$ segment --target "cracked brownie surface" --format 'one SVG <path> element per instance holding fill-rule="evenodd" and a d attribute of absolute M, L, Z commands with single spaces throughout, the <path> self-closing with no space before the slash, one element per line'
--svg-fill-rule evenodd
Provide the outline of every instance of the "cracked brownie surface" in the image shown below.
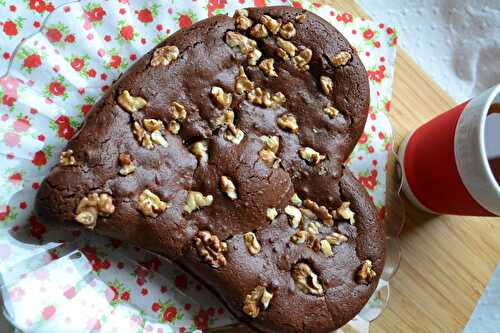
<path fill-rule="evenodd" d="M 356 53 L 342 35 L 324 20 L 309 12 L 288 7 L 269 7 L 240 10 L 232 17 L 221 15 L 207 19 L 174 34 L 143 57 L 118 80 L 87 116 L 84 124 L 62 153 L 60 162 L 44 181 L 37 195 L 37 212 L 42 222 L 68 226 L 80 226 L 163 254 L 193 274 L 221 298 L 233 314 L 259 331 L 270 332 L 329 332 L 345 324 L 360 311 L 376 287 L 385 259 L 385 235 L 374 206 L 366 191 L 342 164 L 349 155 L 362 132 L 368 112 L 369 90 L 366 72 Z"/>

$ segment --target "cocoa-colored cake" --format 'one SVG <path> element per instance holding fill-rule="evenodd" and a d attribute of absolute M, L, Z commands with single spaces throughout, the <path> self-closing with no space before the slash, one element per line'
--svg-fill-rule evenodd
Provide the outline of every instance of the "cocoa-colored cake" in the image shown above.
<path fill-rule="evenodd" d="M 193 274 L 216 294 L 238 318 L 262 332 L 329 332 L 344 325 L 360 311 L 376 287 L 385 259 L 385 239 L 383 226 L 377 219 L 375 207 L 363 187 L 342 164 L 351 152 L 362 132 L 368 112 L 369 90 L 366 71 L 356 53 L 342 35 L 324 20 L 309 12 L 288 7 L 240 9 L 233 17 L 221 15 L 207 19 L 174 34 L 147 54 L 122 76 L 92 110 L 81 128 L 62 153 L 60 161 L 43 183 L 37 197 L 37 212 L 42 221 L 60 226 L 83 227 L 161 253 Z"/>

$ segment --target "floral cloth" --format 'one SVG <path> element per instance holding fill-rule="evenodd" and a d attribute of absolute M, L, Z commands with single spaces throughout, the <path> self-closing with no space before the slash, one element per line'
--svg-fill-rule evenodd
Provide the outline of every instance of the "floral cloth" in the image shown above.
<path fill-rule="evenodd" d="M 21 330 L 43 332 L 73 331 L 102 332 L 187 332 L 235 323 L 226 309 L 208 293 L 203 286 L 167 261 L 152 254 L 117 241 L 79 232 L 68 234 L 46 229 L 33 214 L 33 200 L 41 181 L 58 159 L 59 153 L 75 132 L 92 106 L 109 87 L 113 80 L 143 54 L 170 34 L 208 16 L 234 11 L 237 7 L 287 4 L 312 10 L 325 18 L 342 32 L 356 48 L 368 71 L 371 93 L 369 120 L 355 150 L 347 163 L 370 193 L 383 219 L 384 214 L 387 154 L 390 147 L 392 132 L 387 116 L 390 111 L 391 86 L 397 36 L 394 28 L 356 17 L 320 4 L 306 1 L 256 0 L 131 1 L 125 0 L 92 1 L 0 0 L 0 74 L 6 73 L 0 79 L 0 241 L 0 285 L 8 316 Z M 20 46 L 20 40 L 29 36 Z"/>

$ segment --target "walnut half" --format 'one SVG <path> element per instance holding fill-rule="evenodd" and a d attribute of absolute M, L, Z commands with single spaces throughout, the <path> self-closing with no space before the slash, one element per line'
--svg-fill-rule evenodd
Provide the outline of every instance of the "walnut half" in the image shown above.
<path fill-rule="evenodd" d="M 344 219 L 345 219 L 349 220 L 352 225 L 355 223 L 355 219 L 354 218 L 355 214 L 350 208 L 350 202 L 342 202 L 341 206 L 336 210 L 337 215 L 338 215 Z"/>
<path fill-rule="evenodd" d="M 160 199 L 157 195 L 150 191 L 151 190 L 146 189 L 139 195 L 138 202 L 138 208 L 145 216 L 156 217 L 166 209 L 167 209 L 167 204 Z"/>
<path fill-rule="evenodd" d="M 259 314 L 261 310 L 267 309 L 273 296 L 273 294 L 267 291 L 266 287 L 260 286 L 255 287 L 250 293 L 245 296 L 243 310 L 244 313 L 253 318 L 256 318 Z"/>
<path fill-rule="evenodd" d="M 188 214 L 198 209 L 209 206 L 212 204 L 213 200 L 213 196 L 211 195 L 204 196 L 201 192 L 195 191 L 189 191 L 187 195 L 186 201 L 184 206 L 183 208 L 184 212 L 188 213 Z"/>
<path fill-rule="evenodd" d="M 153 56 L 150 63 L 153 67 L 160 65 L 165 66 L 167 66 L 174 60 L 179 56 L 179 49 L 175 46 L 168 45 L 163 47 L 159 48 L 154 51 Z"/>
<path fill-rule="evenodd" d="M 236 192 L 236 188 L 234 184 L 230 178 L 226 176 L 221 176 L 220 183 L 220 185 L 224 193 L 232 200 L 236 200 L 238 197 Z"/>
<path fill-rule="evenodd" d="M 118 97 L 117 100 L 119 104 L 123 108 L 127 111 L 131 113 L 135 112 L 141 109 L 147 105 L 147 101 L 144 98 L 140 97 L 131 96 L 128 90 L 124 90 Z"/>
<path fill-rule="evenodd" d="M 86 197 L 82 198 L 77 207 L 76 212 L 76 220 L 87 228 L 92 230 L 96 225 L 98 215 L 99 216 L 108 216 L 112 214 L 115 210 L 112 200 L 111 196 L 105 193 L 97 194 L 98 193 L 93 193 Z"/>
<path fill-rule="evenodd" d="M 317 164 L 326 158 L 326 156 L 321 154 L 312 148 L 308 147 L 301 147 L 299 150 L 299 154 L 302 159 L 311 164 L 315 165 Z"/>
<path fill-rule="evenodd" d="M 318 276 L 316 275 L 308 264 L 303 262 L 298 262 L 292 269 L 292 277 L 298 289 L 307 294 L 318 295 L 322 295 L 324 292 L 323 286 L 321 284 L 318 280 Z"/>
<path fill-rule="evenodd" d="M 121 166 L 120 171 L 119 169 L 119 174 L 125 176 L 135 171 L 136 168 L 131 159 L 131 157 L 129 154 L 121 153 L 119 156 L 119 162 Z"/>
<path fill-rule="evenodd" d="M 67 149 L 69 150 L 62 151 L 60 155 L 59 162 L 60 165 L 63 166 L 71 166 L 76 164 L 76 161 L 74 155 L 73 157 L 74 151 L 71 149 Z"/>
<path fill-rule="evenodd" d="M 366 259 L 356 273 L 356 281 L 361 284 L 370 284 L 377 275 L 376 272 L 372 270 L 372 264 L 371 260 Z"/>
<path fill-rule="evenodd" d="M 261 246 L 257 239 L 256 235 L 252 232 L 248 232 L 244 234 L 244 242 L 250 254 L 254 255 L 258 254 L 261 250 Z"/>
<path fill-rule="evenodd" d="M 201 257 L 202 261 L 208 263 L 211 267 L 216 268 L 226 265 L 227 261 L 224 254 L 228 250 L 227 243 L 220 241 L 216 235 L 212 235 L 208 230 L 204 230 L 198 232 L 194 239 L 194 244 L 197 250 L 199 256 Z"/>

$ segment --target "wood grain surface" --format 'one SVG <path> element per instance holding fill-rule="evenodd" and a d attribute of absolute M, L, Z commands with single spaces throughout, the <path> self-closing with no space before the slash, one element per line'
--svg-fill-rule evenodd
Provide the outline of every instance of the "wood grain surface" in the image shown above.
<path fill-rule="evenodd" d="M 390 300 L 388 308 L 372 325 L 370 332 L 461 332 L 466 324 L 489 279 L 500 259 L 500 218 L 488 218 L 445 216 L 436 216 L 425 213 L 405 202 L 406 223 L 401 236 L 402 259 L 399 270 L 391 281 Z M 398 47 L 396 59 L 391 117 L 397 144 L 410 131 L 457 104 L 402 50 Z M 322 2 L 343 11 L 348 11 L 358 16 L 369 17 L 354 1 L 324 0 Z M 225 332 L 252 332 L 238 328 Z"/>

